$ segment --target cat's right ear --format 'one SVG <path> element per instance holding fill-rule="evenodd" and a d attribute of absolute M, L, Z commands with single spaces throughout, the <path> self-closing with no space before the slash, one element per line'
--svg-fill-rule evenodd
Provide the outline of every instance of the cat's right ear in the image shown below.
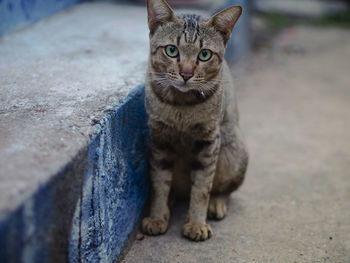
<path fill-rule="evenodd" d="M 243 10 L 241 6 L 235 5 L 236 6 L 231 6 L 226 8 L 220 12 L 211 17 L 211 19 L 206 23 L 210 26 L 213 26 L 217 31 L 221 33 L 224 39 L 225 43 L 229 40 L 230 37 L 235 24 L 241 15 Z"/>
<path fill-rule="evenodd" d="M 147 0 L 148 21 L 148 25 L 150 30 L 150 33 L 153 34 L 160 24 L 170 22 L 174 22 L 178 21 L 178 19 L 169 5 L 165 0 Z"/>

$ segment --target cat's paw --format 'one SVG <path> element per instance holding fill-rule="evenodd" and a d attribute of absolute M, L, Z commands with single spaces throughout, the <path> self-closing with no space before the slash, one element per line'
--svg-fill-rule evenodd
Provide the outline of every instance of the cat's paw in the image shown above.
<path fill-rule="evenodd" d="M 223 219 L 226 215 L 227 211 L 227 200 L 224 198 L 211 197 L 208 208 L 208 215 L 207 213 L 208 218 L 213 219 L 219 220 Z"/>
<path fill-rule="evenodd" d="M 190 239 L 190 240 L 197 241 L 203 241 L 209 239 L 212 235 L 212 231 L 211 227 L 207 224 L 193 223 L 186 223 L 183 228 L 183 235 Z"/>
<path fill-rule="evenodd" d="M 151 235 L 157 235 L 165 233 L 167 229 L 168 225 L 168 221 L 164 219 L 158 218 L 145 217 L 142 222 L 141 229 L 144 234 Z"/>

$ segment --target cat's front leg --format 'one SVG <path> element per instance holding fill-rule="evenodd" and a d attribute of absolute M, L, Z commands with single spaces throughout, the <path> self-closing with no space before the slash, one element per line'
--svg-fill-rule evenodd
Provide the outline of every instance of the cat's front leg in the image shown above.
<path fill-rule="evenodd" d="M 151 170 L 151 176 L 152 188 L 150 216 L 143 219 L 142 224 L 142 232 L 149 235 L 157 235 L 166 232 L 170 215 L 170 212 L 168 206 L 168 198 L 171 186 L 172 176 L 173 161 L 166 149 L 164 149 L 165 142 L 154 141 L 153 138 L 152 147 L 152 151 L 150 160 Z"/>
<path fill-rule="evenodd" d="M 195 142 L 195 149 L 199 150 L 196 160 L 192 164 L 192 169 L 191 176 L 192 182 L 190 204 L 186 223 L 183 229 L 183 234 L 190 239 L 196 241 L 202 241 L 211 237 L 212 231 L 210 227 L 206 222 L 207 212 L 211 189 L 213 184 L 214 177 L 216 170 L 216 165 L 220 148 L 220 136 L 218 132 L 213 139 L 203 140 L 199 140 Z"/>

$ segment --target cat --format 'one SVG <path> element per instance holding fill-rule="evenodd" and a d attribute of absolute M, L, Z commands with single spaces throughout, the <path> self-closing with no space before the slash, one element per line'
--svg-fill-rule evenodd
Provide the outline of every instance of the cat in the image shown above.
<path fill-rule="evenodd" d="M 206 222 L 207 217 L 220 220 L 225 217 L 230 193 L 237 189 L 243 182 L 248 162 L 248 155 L 238 127 L 238 115 L 232 80 L 229 68 L 224 58 L 225 49 L 234 26 L 242 12 L 242 6 L 230 6 L 208 19 L 195 15 L 176 15 L 165 0 L 148 0 L 147 4 L 150 45 L 150 51 L 145 90 L 145 106 L 149 117 L 150 139 L 150 172 L 152 186 L 150 216 L 143 219 L 141 226 L 142 232 L 149 235 L 158 235 L 167 231 L 170 214 L 168 203 L 170 191 L 178 198 L 189 198 L 189 209 L 183 229 L 183 235 L 191 240 L 202 241 L 211 237 L 212 229 Z"/>

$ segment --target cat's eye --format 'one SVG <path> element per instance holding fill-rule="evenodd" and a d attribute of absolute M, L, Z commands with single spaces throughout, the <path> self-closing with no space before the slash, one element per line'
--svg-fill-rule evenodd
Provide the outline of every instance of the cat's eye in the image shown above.
<path fill-rule="evenodd" d="M 212 51 L 211 51 L 207 49 L 202 49 L 199 54 L 198 56 L 199 60 L 203 61 L 207 61 L 211 58 L 212 54 Z"/>
<path fill-rule="evenodd" d="M 176 47 L 172 45 L 169 45 L 165 47 L 166 54 L 170 57 L 172 57 L 173 58 L 178 56 L 179 55 L 179 51 L 178 51 L 177 47 Z"/>

